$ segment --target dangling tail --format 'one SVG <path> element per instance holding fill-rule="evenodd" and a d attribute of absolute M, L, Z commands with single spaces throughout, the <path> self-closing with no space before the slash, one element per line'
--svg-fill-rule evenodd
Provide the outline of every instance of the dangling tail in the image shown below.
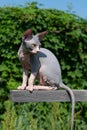
<path fill-rule="evenodd" d="M 71 130 L 73 130 L 74 124 L 74 113 L 75 109 L 74 111 L 75 107 L 75 97 L 71 89 L 64 84 L 62 83 L 61 82 L 60 87 L 66 90 L 69 94 L 71 99 L 72 105 L 72 112 L 71 117 L 72 115 L 71 120 Z"/>

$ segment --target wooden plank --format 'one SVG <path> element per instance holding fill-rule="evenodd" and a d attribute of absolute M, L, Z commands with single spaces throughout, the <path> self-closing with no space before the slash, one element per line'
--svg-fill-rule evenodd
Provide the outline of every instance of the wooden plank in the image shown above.
<path fill-rule="evenodd" d="M 68 91 L 62 90 L 49 90 L 51 91 L 47 90 L 49 91 L 43 90 L 33 91 L 33 93 L 28 92 L 30 91 L 24 90 L 10 90 L 10 100 L 13 102 L 70 102 L 70 98 L 68 93 L 66 92 Z M 76 102 L 79 101 L 87 101 L 87 90 L 73 90 L 75 97 Z"/>

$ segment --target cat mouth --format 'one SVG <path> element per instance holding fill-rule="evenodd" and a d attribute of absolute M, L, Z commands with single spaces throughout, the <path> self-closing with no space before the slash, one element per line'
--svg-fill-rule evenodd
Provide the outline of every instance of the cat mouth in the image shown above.
<path fill-rule="evenodd" d="M 30 52 L 34 54 L 35 54 L 39 52 L 41 50 L 38 48 L 35 49 Z"/>
<path fill-rule="evenodd" d="M 36 51 L 34 50 L 30 52 L 33 54 L 37 54 L 39 51 L 40 50 Z"/>

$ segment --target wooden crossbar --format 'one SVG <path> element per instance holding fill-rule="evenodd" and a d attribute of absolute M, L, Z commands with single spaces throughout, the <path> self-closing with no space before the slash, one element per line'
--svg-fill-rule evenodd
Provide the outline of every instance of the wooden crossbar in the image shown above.
<path fill-rule="evenodd" d="M 13 102 L 70 102 L 70 97 L 68 93 L 66 92 L 68 91 L 62 90 L 43 90 L 33 91 L 31 94 L 29 91 L 25 90 L 10 90 L 10 100 Z M 72 90 L 75 96 L 75 101 L 78 102 L 87 101 L 87 90 Z"/>

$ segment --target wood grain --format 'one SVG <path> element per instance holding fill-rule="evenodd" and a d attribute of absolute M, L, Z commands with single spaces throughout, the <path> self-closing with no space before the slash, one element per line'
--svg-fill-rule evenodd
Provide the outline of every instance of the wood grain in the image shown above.
<path fill-rule="evenodd" d="M 68 91 L 62 90 L 49 90 L 51 91 L 47 90 L 43 90 L 33 91 L 31 94 L 29 91 L 25 90 L 10 90 L 10 100 L 13 102 L 70 102 L 70 97 L 68 93 L 66 92 Z M 76 103 L 77 102 L 87 101 L 87 90 L 72 90 L 75 96 Z"/>

